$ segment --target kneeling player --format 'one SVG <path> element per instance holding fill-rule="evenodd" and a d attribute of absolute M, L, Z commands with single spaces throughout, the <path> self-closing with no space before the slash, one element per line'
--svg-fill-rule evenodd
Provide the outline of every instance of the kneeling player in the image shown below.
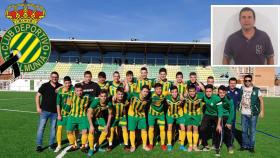
<path fill-rule="evenodd" d="M 181 145 L 180 146 L 180 150 L 184 151 L 188 151 L 187 150 L 184 145 L 185 139 L 185 120 L 183 116 L 183 105 L 184 103 L 180 100 L 180 96 L 178 93 L 178 89 L 176 86 L 172 86 L 170 90 L 171 90 L 171 95 L 166 96 L 166 103 L 168 107 L 166 118 L 168 126 L 167 135 L 168 144 L 167 145 L 167 150 L 170 151 L 172 150 L 172 127 L 174 122 L 176 121 L 176 123 L 180 125 L 180 128 L 181 132 L 179 133 L 179 137 Z"/>

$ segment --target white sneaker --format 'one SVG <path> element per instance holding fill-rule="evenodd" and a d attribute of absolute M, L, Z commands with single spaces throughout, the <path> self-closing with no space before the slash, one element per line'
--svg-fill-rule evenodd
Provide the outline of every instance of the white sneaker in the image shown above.
<path fill-rule="evenodd" d="M 136 148 L 135 147 L 131 147 L 130 150 L 130 152 L 135 152 Z"/>
<path fill-rule="evenodd" d="M 53 151 L 56 153 L 60 151 L 61 150 L 61 146 L 57 146 L 55 150 Z"/>

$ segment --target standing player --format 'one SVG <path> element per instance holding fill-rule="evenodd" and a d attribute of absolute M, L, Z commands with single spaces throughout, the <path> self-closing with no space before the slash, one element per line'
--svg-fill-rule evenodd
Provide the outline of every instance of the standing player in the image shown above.
<path fill-rule="evenodd" d="M 135 81 L 134 82 L 133 72 L 131 71 L 127 71 L 126 74 L 125 86 L 128 86 L 128 92 L 131 93 L 136 92 L 137 85 Z"/>
<path fill-rule="evenodd" d="M 81 83 L 83 90 L 83 94 L 91 95 L 89 96 L 91 97 L 96 97 L 98 96 L 100 92 L 100 88 L 98 84 L 94 82 L 92 82 L 92 73 L 89 71 L 85 71 L 84 74 L 84 79 L 82 83 Z"/>
<path fill-rule="evenodd" d="M 124 87 L 123 83 L 120 81 L 120 73 L 117 71 L 116 70 L 113 74 L 113 81 L 110 82 L 109 91 L 109 96 L 114 96 L 116 93 L 117 88 L 120 87 Z"/>
<path fill-rule="evenodd" d="M 64 79 L 64 87 L 60 88 L 58 91 L 56 102 L 57 102 L 57 115 L 58 113 L 57 122 L 57 132 L 56 136 L 57 140 L 57 146 L 54 152 L 58 152 L 61 150 L 61 146 L 62 134 L 63 126 L 65 127 L 67 122 L 67 118 L 70 112 L 71 108 L 70 106 L 66 104 L 68 96 L 69 97 L 71 97 L 72 92 L 73 94 L 74 89 L 72 86 L 71 82 L 71 78 L 69 76 L 65 76 Z"/>
<path fill-rule="evenodd" d="M 197 80 L 197 74 L 194 72 L 190 72 L 189 77 L 191 79 L 187 81 L 187 86 L 194 85 L 196 88 L 196 92 L 201 92 L 205 90 L 205 89 L 202 83 Z"/>
<path fill-rule="evenodd" d="M 67 124 L 66 126 L 68 139 L 71 146 L 71 148 L 67 151 L 73 151 L 77 149 L 77 146 L 75 146 L 75 141 L 74 130 L 75 126 L 78 126 L 78 130 L 82 131 L 82 144 L 81 151 L 86 153 L 86 149 L 85 145 L 87 140 L 87 135 L 88 121 L 86 115 L 86 110 L 88 106 L 91 101 L 91 98 L 89 94 L 87 94 L 83 95 L 83 90 L 82 85 L 78 83 L 78 84 L 75 85 L 75 90 L 67 100 L 67 106 L 71 107 L 70 113 L 67 120 Z"/>
<path fill-rule="evenodd" d="M 183 151 L 187 151 L 187 150 L 184 145 L 185 139 L 185 121 L 183 109 L 184 102 L 181 101 L 178 93 L 178 89 L 176 86 L 172 86 L 170 90 L 171 90 L 171 94 L 167 96 L 166 97 L 166 103 L 168 107 L 166 118 L 168 126 L 167 135 L 168 144 L 167 145 L 167 150 L 170 151 L 172 150 L 172 130 L 173 124 L 176 120 L 176 124 L 179 124 L 180 126 L 181 131 L 179 134 L 180 144 L 181 142 L 180 147 L 179 149 Z"/>
<path fill-rule="evenodd" d="M 187 86 L 184 82 L 183 77 L 183 73 L 181 72 L 177 72 L 176 75 L 176 80 L 174 84 L 174 86 L 176 86 L 178 90 L 178 92 L 181 98 L 185 96 L 183 95 L 185 95 Z"/>
<path fill-rule="evenodd" d="M 109 109 L 110 105 L 109 104 L 107 91 L 105 90 L 101 90 L 99 97 L 94 100 L 91 104 L 89 108 L 87 113 L 87 117 L 89 124 L 89 132 L 88 137 L 90 150 L 88 152 L 88 156 L 92 156 L 94 151 L 93 152 L 94 148 L 94 125 L 98 126 L 98 130 L 102 132 L 101 133 L 98 141 L 98 145 L 100 145 L 105 141 L 109 131 L 112 117 L 112 115 Z M 99 151 L 103 151 L 100 147 L 99 150 Z M 107 119 L 107 124 L 106 122 Z"/>
<path fill-rule="evenodd" d="M 214 94 L 218 94 L 218 89 L 215 85 L 214 87 L 214 81 L 215 83 L 214 78 L 213 76 L 208 76 L 207 79 L 207 85 L 213 85 L 213 92 Z"/>
<path fill-rule="evenodd" d="M 137 79 L 137 83 L 136 92 L 140 93 L 142 89 L 143 86 L 146 85 L 147 85 L 150 90 L 152 87 L 153 81 L 150 79 L 148 79 L 148 71 L 146 67 L 142 67 L 140 71 L 140 77 L 141 78 Z"/>
<path fill-rule="evenodd" d="M 155 89 L 151 96 L 151 101 L 148 114 L 148 121 L 149 129 L 148 134 L 149 132 L 149 146 L 147 146 L 151 149 L 153 149 L 154 137 L 154 126 L 156 121 L 159 126 L 160 132 L 161 145 L 161 149 L 164 151 L 168 149 L 167 148 L 165 144 L 165 139 L 166 135 L 165 128 L 165 121 L 164 104 L 165 98 L 162 91 L 162 84 L 158 83 L 156 83 L 154 87 Z"/>
<path fill-rule="evenodd" d="M 150 150 L 147 145 L 147 132 L 146 128 L 147 128 L 146 122 L 146 118 L 145 109 L 147 105 L 148 107 L 149 98 L 147 98 L 150 90 L 148 85 L 143 85 L 140 93 L 133 93 L 128 96 L 129 101 L 130 99 L 130 104 L 128 112 L 128 128 L 130 132 L 130 139 L 131 145 L 130 152 L 134 152 L 136 150 L 135 139 L 135 132 L 136 128 L 141 129 L 141 134 L 143 145 L 143 149 L 146 151 L 150 151 Z"/>
<path fill-rule="evenodd" d="M 185 120 L 185 124 L 187 127 L 187 138 L 189 146 L 188 151 L 193 151 L 191 150 L 198 151 L 200 150 L 197 147 L 199 136 L 198 127 L 200 126 L 202 114 L 202 99 L 204 96 L 205 95 L 201 92 L 196 93 L 196 89 L 195 85 L 190 85 L 188 88 L 188 95 L 185 100 L 184 112 Z"/>
<path fill-rule="evenodd" d="M 164 96 L 165 94 L 165 96 L 169 94 L 170 89 L 172 85 L 172 82 L 168 81 L 166 77 L 167 75 L 167 70 L 164 68 L 160 68 L 159 73 L 159 79 L 154 81 L 154 83 L 158 83 L 162 84 L 162 92 Z"/>
<path fill-rule="evenodd" d="M 102 71 L 103 72 L 99 72 L 98 75 L 98 84 L 101 90 L 104 89 L 108 91 L 109 87 L 109 83 L 110 82 L 106 81 L 106 73 Z"/>

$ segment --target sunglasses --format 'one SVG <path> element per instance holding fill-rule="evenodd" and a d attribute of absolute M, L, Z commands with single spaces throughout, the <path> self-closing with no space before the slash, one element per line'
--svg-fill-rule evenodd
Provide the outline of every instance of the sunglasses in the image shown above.
<path fill-rule="evenodd" d="M 244 82 L 251 82 L 253 80 L 244 80 Z"/>

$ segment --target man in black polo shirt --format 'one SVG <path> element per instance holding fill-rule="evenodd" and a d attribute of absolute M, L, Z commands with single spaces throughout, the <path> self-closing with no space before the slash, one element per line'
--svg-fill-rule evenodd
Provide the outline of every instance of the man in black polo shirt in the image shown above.
<path fill-rule="evenodd" d="M 274 65 L 274 52 L 272 44 L 269 37 L 265 32 L 258 29 L 254 26 L 256 18 L 254 10 L 250 8 L 246 7 L 240 10 L 239 17 L 239 21 L 242 29 L 230 35 L 227 40 L 225 46 L 224 51 L 223 64 L 226 65 L 230 64 L 231 59 L 233 59 L 235 65 Z"/>
<path fill-rule="evenodd" d="M 85 71 L 84 74 L 84 81 L 81 83 L 83 87 L 83 92 L 84 94 L 88 94 L 92 97 L 95 98 L 93 97 L 98 97 L 99 94 L 101 90 L 100 89 L 99 85 L 96 83 L 91 81 L 92 79 L 92 73 L 89 71 Z"/>
<path fill-rule="evenodd" d="M 56 125 L 57 114 L 56 105 L 56 89 L 61 86 L 63 86 L 59 83 L 58 82 L 59 76 L 57 72 L 52 72 L 50 76 L 50 81 L 46 83 L 42 84 L 37 93 L 35 98 L 36 102 L 36 106 L 38 114 L 40 114 L 39 126 L 37 132 L 37 147 L 36 151 L 38 152 L 42 152 L 43 137 L 44 129 L 48 119 L 50 119 L 50 131 L 49 148 L 53 150 L 55 149 L 54 142 L 55 144 L 55 135 L 56 129 L 55 131 Z"/>

